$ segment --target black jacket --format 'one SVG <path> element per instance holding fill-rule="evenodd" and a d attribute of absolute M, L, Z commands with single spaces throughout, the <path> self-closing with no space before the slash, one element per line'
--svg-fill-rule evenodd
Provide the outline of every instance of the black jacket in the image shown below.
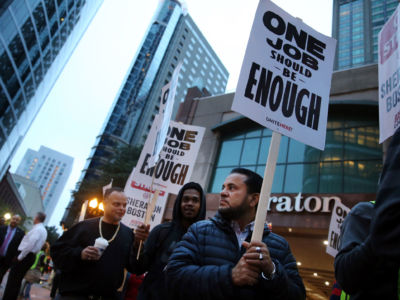
<path fill-rule="evenodd" d="M 232 270 L 245 251 L 244 247 L 239 248 L 236 236 L 228 221 L 218 214 L 210 220 L 199 222 L 191 226 L 171 256 L 167 268 L 167 278 L 168 290 L 174 299 L 209 300 L 224 299 L 271 299 L 305 299 L 305 289 L 301 278 L 298 272 L 297 265 L 286 240 L 282 237 L 273 233 L 265 226 L 263 237 L 263 242 L 267 245 L 272 259 L 276 267 L 276 274 L 272 280 L 266 280 L 260 277 L 257 285 L 240 287 L 233 285 L 231 274 Z M 249 241 L 251 237 L 251 232 L 246 240 Z"/>
<path fill-rule="evenodd" d="M 377 193 L 377 198 L 375 206 L 376 213 L 371 225 L 371 246 L 376 255 L 400 262 L 400 176 L 400 127 L 393 136 L 386 155 L 386 159 L 383 168 Z"/>
<path fill-rule="evenodd" d="M 4 258 L 4 263 L 10 266 L 12 261 L 15 256 L 16 256 L 18 251 L 18 247 L 25 234 L 25 233 L 21 228 L 17 227 L 14 235 L 8 246 L 6 254 Z M 2 245 L 4 240 L 7 233 L 8 224 L 0 227 L 0 246 Z"/>
<path fill-rule="evenodd" d="M 148 271 L 139 289 L 138 300 L 166 299 L 165 279 L 164 270 L 170 255 L 186 231 L 182 226 L 181 202 L 184 191 L 188 189 L 196 189 L 200 194 L 201 201 L 200 210 L 195 221 L 204 220 L 206 211 L 206 201 L 204 192 L 200 185 L 193 182 L 189 182 L 182 187 L 176 198 L 173 210 L 173 218 L 171 222 L 158 225 L 151 231 L 148 238 L 145 243 L 143 252 L 137 262 L 136 260 L 134 272 L 137 274 L 142 274 Z"/>
<path fill-rule="evenodd" d="M 99 228 L 99 218 L 95 218 L 82 221 L 75 225 L 63 234 L 51 247 L 51 256 L 54 263 L 61 272 L 59 290 L 61 295 L 81 296 L 95 295 L 118 299 L 116 291 L 122 284 L 124 276 L 124 268 L 131 272 L 133 271 L 131 262 L 133 254 L 132 247 L 134 239 L 133 231 L 120 222 L 120 228 L 115 238 L 105 250 L 101 257 L 98 261 L 81 260 L 81 251 L 88 246 L 93 246 L 96 238 L 100 237 Z M 107 240 L 111 238 L 118 226 L 102 222 L 102 231 L 104 236 Z"/>
<path fill-rule="evenodd" d="M 346 293 L 350 295 L 350 299 L 354 300 L 359 299 L 397 299 L 397 282 L 398 266 L 392 262 L 385 260 L 375 254 L 371 247 L 370 234 L 370 223 L 374 216 L 374 205 L 369 202 L 362 202 L 354 206 L 346 218 L 341 229 L 341 242 L 340 249 L 335 259 L 335 276 L 339 284 Z"/>

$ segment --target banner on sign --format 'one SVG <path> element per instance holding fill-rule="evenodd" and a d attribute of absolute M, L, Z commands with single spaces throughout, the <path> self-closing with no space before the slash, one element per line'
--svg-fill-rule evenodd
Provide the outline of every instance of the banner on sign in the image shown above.
<path fill-rule="evenodd" d="M 131 228 L 135 228 L 140 225 L 144 223 L 147 207 L 151 200 L 156 189 L 160 190 L 156 205 L 152 215 L 150 219 L 150 224 L 151 228 L 161 223 L 165 208 L 167 198 L 168 194 L 166 191 L 165 187 L 157 183 L 153 185 L 153 191 L 150 190 L 151 182 L 147 184 L 137 182 L 134 180 L 130 180 L 127 184 L 124 191 L 127 197 L 127 203 L 126 212 L 122 220 L 124 224 Z"/>
<path fill-rule="evenodd" d="M 400 40 L 398 24 L 399 26 L 399 6 L 391 17 L 386 23 L 381 30 L 378 37 L 379 53 L 378 65 L 379 75 L 379 105 L 380 143 L 392 136 L 396 129 L 400 127 L 400 61 L 399 42 Z"/>
<path fill-rule="evenodd" d="M 151 227 L 160 223 L 164 212 L 168 193 L 177 194 L 181 188 L 185 183 L 189 182 L 203 137 L 205 129 L 201 127 L 183 124 L 171 121 L 168 128 L 165 142 L 160 153 L 160 158 L 156 166 L 151 167 L 149 161 L 152 155 L 153 151 L 154 140 L 156 135 L 157 121 L 154 121 L 136 166 L 129 179 L 125 187 L 125 193 L 128 198 L 126 214 L 121 221 L 129 227 L 134 227 L 144 222 L 147 205 L 156 189 L 160 191 L 155 210 L 151 219 Z M 150 190 L 153 177 L 154 172 L 154 181 L 152 190 Z"/>
<path fill-rule="evenodd" d="M 332 212 L 329 230 L 328 239 L 328 244 L 326 250 L 327 253 L 334 257 L 335 257 L 338 252 L 340 244 L 340 232 L 342 224 L 345 218 L 350 210 L 347 206 L 343 205 L 340 201 L 336 201 L 335 205 Z"/>
<path fill-rule="evenodd" d="M 336 40 L 319 33 L 299 20 L 291 16 L 270 1 L 266 0 L 261 0 L 257 9 L 240 74 L 238 83 L 233 102 L 232 109 L 272 130 L 295 139 L 306 144 L 323 150 L 325 146 L 326 129 L 330 88 L 336 44 Z"/>

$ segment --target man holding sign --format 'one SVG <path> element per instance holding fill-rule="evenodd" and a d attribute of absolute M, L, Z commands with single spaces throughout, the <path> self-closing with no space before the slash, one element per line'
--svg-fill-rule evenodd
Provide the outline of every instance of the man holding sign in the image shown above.
<path fill-rule="evenodd" d="M 141 274 L 147 272 L 144 280 L 139 289 L 138 300 L 146 300 L 167 299 L 165 287 L 165 274 L 164 270 L 169 257 L 176 246 L 191 225 L 196 222 L 205 219 L 206 211 L 206 200 L 204 192 L 201 186 L 197 183 L 193 182 L 189 182 L 182 187 L 175 200 L 173 211 L 173 218 L 171 222 L 160 224 L 155 227 L 147 238 L 148 228 L 144 225 L 138 227 L 135 232 L 137 239 L 147 239 L 145 243 L 143 252 L 140 255 L 139 259 L 134 262 L 135 266 L 135 274 Z"/>
<path fill-rule="evenodd" d="M 220 204 L 217 215 L 210 220 L 199 222 L 191 226 L 171 256 L 167 268 L 167 279 L 168 289 L 175 299 L 252 299 L 265 298 L 267 294 L 269 299 L 305 299 L 304 285 L 298 272 L 296 262 L 285 239 L 271 232 L 265 225 L 261 242 L 249 242 L 254 227 L 254 223 L 262 182 L 262 178 L 256 172 L 241 168 L 237 168 L 226 178 L 222 188 Z"/>

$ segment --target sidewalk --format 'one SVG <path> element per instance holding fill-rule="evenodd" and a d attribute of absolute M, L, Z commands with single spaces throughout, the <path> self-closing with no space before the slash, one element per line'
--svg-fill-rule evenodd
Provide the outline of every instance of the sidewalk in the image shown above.
<path fill-rule="evenodd" d="M 45 282 L 42 285 L 38 284 L 34 284 L 31 289 L 30 296 L 31 300 L 50 300 L 50 291 Z M 8 272 L 4 277 L 2 284 L 1 282 L 0 291 L 0 297 L 2 297 L 4 292 L 8 277 Z M 20 299 L 24 299 L 22 298 L 17 298 Z"/>

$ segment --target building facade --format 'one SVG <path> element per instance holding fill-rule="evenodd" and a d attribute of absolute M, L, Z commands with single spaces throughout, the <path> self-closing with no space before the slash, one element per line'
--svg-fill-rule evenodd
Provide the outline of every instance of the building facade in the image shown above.
<path fill-rule="evenodd" d="M 26 209 L 27 217 L 31 218 L 23 223 L 25 227 L 31 227 L 33 226 L 32 222 L 39 211 L 40 213 L 45 211 L 42 198 L 41 193 L 38 186 L 36 182 L 25 177 L 15 174 L 11 174 L 13 180 L 20 196 Z"/>
<path fill-rule="evenodd" d="M 377 62 L 378 56 L 378 33 L 395 10 L 399 2 L 398 0 L 334 0 L 333 9 L 333 17 L 332 36 L 337 39 L 337 52 L 334 69 L 343 69 L 356 67 Z"/>
<path fill-rule="evenodd" d="M 179 1 L 167 0 L 160 2 L 158 9 L 153 19 L 136 57 L 129 71 L 100 134 L 97 138 L 79 182 L 97 177 L 101 174 L 98 169 L 104 160 L 108 159 L 118 145 L 123 144 L 140 145 L 144 143 L 146 136 L 159 109 L 161 88 L 171 80 L 173 71 L 181 60 L 182 64 L 175 99 L 174 115 L 177 110 L 179 102 L 183 101 L 188 87 L 194 84 L 200 85 L 208 90 L 212 94 L 219 94 L 224 93 L 228 78 L 228 72 L 191 18 L 186 12 Z"/>
<path fill-rule="evenodd" d="M 22 0 L 13 0 L 11 1 L 1 1 L 0 8 L 0 179 L 5 173 L 12 157 L 35 117 L 60 73 L 102 2 L 102 0 L 95 1 L 79 0 L 34 0 L 30 1 Z"/>
<path fill-rule="evenodd" d="M 7 171 L 6 173 L 0 181 L 0 209 L 2 214 L 7 213 L 14 214 L 18 214 L 25 218 L 29 214 L 20 193 L 18 187 L 14 181 L 12 174 Z"/>
<path fill-rule="evenodd" d="M 40 190 L 41 198 L 43 203 L 44 211 L 47 215 L 46 222 L 49 221 L 72 170 L 73 158 L 57 151 L 41 146 L 39 151 L 28 149 L 16 171 L 16 174 L 23 177 L 31 180 L 35 182 Z"/>

